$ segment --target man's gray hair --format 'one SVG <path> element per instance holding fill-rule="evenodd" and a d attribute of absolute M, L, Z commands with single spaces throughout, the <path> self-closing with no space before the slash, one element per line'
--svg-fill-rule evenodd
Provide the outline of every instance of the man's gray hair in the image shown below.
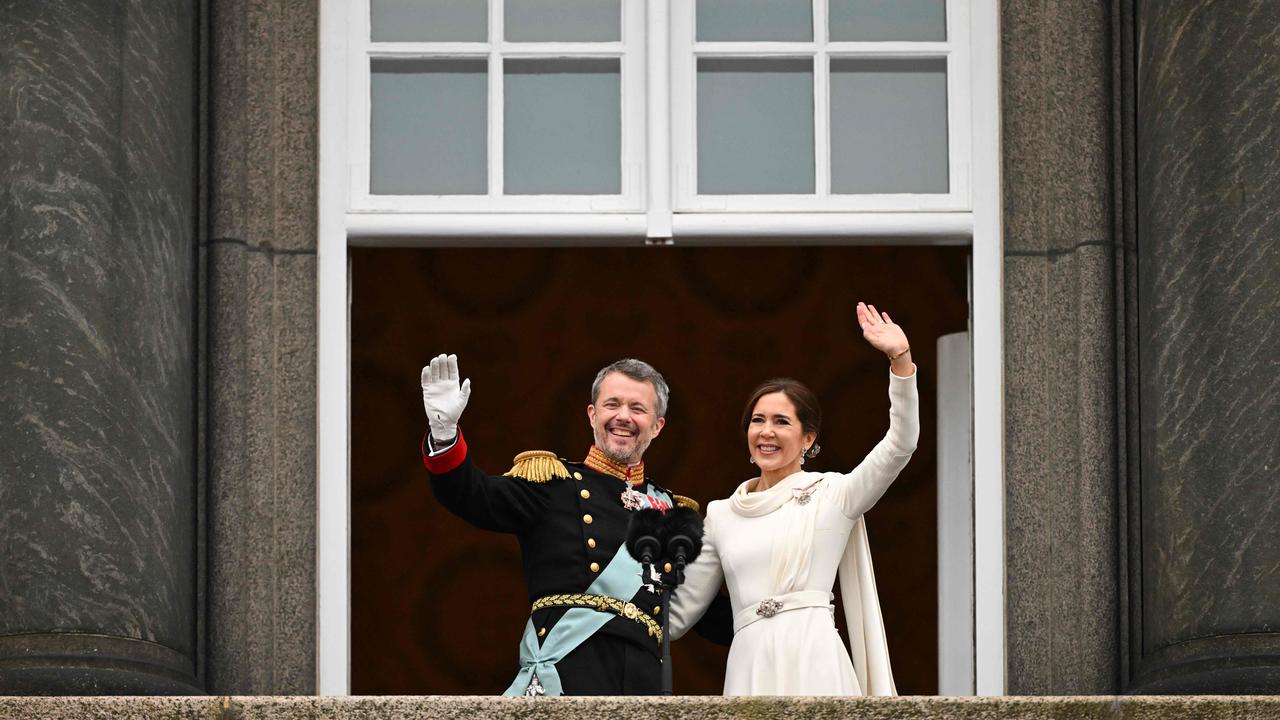
<path fill-rule="evenodd" d="M 640 382 L 647 382 L 654 386 L 656 397 L 656 403 L 655 412 L 657 417 L 664 417 L 668 406 L 670 392 L 669 387 L 662 374 L 651 365 L 646 362 L 632 358 L 626 358 L 614 362 L 601 369 L 597 374 L 592 385 L 592 404 L 596 403 L 599 397 L 601 386 L 607 375 L 615 372 L 620 373 L 633 380 Z"/>

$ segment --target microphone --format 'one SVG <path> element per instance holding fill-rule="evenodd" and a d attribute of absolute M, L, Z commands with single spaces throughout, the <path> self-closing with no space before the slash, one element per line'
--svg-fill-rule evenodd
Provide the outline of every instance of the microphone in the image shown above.
<path fill-rule="evenodd" d="M 664 515 L 662 511 L 650 508 L 637 511 L 631 515 L 625 545 L 629 554 L 640 563 L 651 564 L 658 559 L 665 544 Z"/>
<path fill-rule="evenodd" d="M 697 512 L 688 507 L 677 507 L 668 511 L 665 518 L 666 544 L 666 552 L 677 568 L 682 569 L 697 558 L 702 550 L 703 520 Z"/>
<path fill-rule="evenodd" d="M 684 581 L 684 567 L 701 553 L 703 525 L 702 518 L 691 508 L 676 507 L 665 511 L 649 508 L 637 511 L 630 518 L 625 547 L 632 557 L 641 563 L 645 583 L 649 581 L 657 563 L 662 563 L 671 571 L 654 578 L 650 590 L 659 594 L 661 606 L 654 612 L 661 612 L 662 634 L 662 694 L 671 695 L 672 679 L 670 647 L 670 604 L 671 592 Z"/>

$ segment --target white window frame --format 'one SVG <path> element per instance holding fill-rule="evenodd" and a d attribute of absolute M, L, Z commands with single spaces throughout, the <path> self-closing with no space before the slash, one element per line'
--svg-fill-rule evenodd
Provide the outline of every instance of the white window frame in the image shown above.
<path fill-rule="evenodd" d="M 352 88 L 353 8 L 364 0 L 320 0 L 320 33 L 317 321 L 317 489 L 316 685 L 319 695 L 350 694 L 350 288 L 348 249 L 355 246 L 435 246 L 543 244 L 633 244 L 654 238 L 686 244 L 776 244 L 798 238 L 809 244 L 972 244 L 971 345 L 973 414 L 974 586 L 973 606 L 975 691 L 980 696 L 1006 693 L 1003 356 L 999 0 L 960 0 L 968 10 L 970 92 L 967 101 L 971 157 L 967 174 L 969 210 L 947 211 L 915 208 L 878 212 L 675 212 L 668 168 L 677 151 L 670 145 L 668 36 L 647 36 L 647 115 L 650 128 L 667 128 L 667 132 L 648 132 L 645 151 L 650 170 L 644 183 L 649 197 L 643 211 L 509 211 L 434 212 L 413 206 L 391 210 L 362 207 L 352 179 L 364 171 L 358 165 L 358 126 L 367 127 L 368 94 Z M 668 27 L 672 10 L 688 0 L 648 0 L 645 16 L 650 27 Z M 957 57 L 948 54 L 949 93 Z"/>
<path fill-rule="evenodd" d="M 419 213 L 640 213 L 645 199 L 644 174 L 646 119 L 644 112 L 646 67 L 644 42 L 646 18 L 644 0 L 621 0 L 621 40 L 605 42 L 509 42 L 504 39 L 504 1 L 488 0 L 488 37 L 496 42 L 372 42 L 368 0 L 353 0 L 347 5 L 348 97 L 361 100 L 349 103 L 348 148 L 353 148 L 350 176 L 350 212 L 397 215 Z M 487 167 L 487 194 L 407 195 L 374 194 L 370 192 L 371 61 L 385 59 L 483 59 L 487 61 L 488 114 Z M 504 195 L 504 59 L 618 59 L 620 64 L 621 133 L 620 194 L 562 195 Z"/>
<path fill-rule="evenodd" d="M 971 210 L 970 179 L 971 138 L 970 85 L 970 29 L 969 0 L 947 0 L 945 42 L 833 42 L 828 40 L 828 0 L 813 0 L 813 42 L 698 42 L 695 37 L 696 2 L 675 3 L 671 25 L 672 49 L 671 91 L 674 121 L 674 138 L 676 212 L 951 212 Z M 815 194 L 700 194 L 696 192 L 697 172 L 697 60 L 702 57 L 731 58 L 810 58 L 813 64 Z M 829 59 L 906 59 L 944 59 L 947 79 L 948 193 L 832 194 L 830 189 L 831 141 L 829 106 Z"/>

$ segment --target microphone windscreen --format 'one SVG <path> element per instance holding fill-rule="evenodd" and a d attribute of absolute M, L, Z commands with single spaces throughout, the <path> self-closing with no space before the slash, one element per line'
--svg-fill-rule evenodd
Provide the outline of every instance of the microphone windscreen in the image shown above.
<path fill-rule="evenodd" d="M 686 562 L 692 563 L 700 553 L 702 548 L 703 528 L 703 519 L 694 509 L 686 507 L 675 507 L 666 513 L 665 533 L 669 544 L 674 544 L 677 537 L 688 538 L 685 553 Z M 670 552 L 675 555 L 675 547 L 669 547 Z"/>
<path fill-rule="evenodd" d="M 658 560 L 657 556 L 665 540 L 664 519 L 662 511 L 656 509 L 648 508 L 631 513 L 625 545 L 629 554 L 640 562 L 644 553 L 650 554 L 652 560 Z M 646 538 L 654 539 L 655 543 L 641 542 Z"/>

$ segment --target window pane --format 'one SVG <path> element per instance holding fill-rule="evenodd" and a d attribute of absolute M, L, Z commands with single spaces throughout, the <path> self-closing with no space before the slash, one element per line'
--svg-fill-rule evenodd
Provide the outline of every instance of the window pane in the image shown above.
<path fill-rule="evenodd" d="M 373 60 L 371 80 L 371 144 L 370 189 L 373 194 L 485 194 L 487 190 L 487 64 L 485 60 Z"/>
<path fill-rule="evenodd" d="M 520 42 L 559 41 L 617 41 L 621 36 L 620 0 L 506 0 L 504 20 L 506 40 Z"/>
<path fill-rule="evenodd" d="M 698 193 L 703 194 L 805 194 L 815 192 L 812 62 L 808 59 L 703 59 L 698 62 L 697 91 Z"/>
<path fill-rule="evenodd" d="M 505 75 L 504 184 L 506 194 L 619 194 L 621 181 L 621 154 L 620 65 L 618 59 L 556 59 L 552 60 L 508 60 L 504 62 Z"/>
<path fill-rule="evenodd" d="M 808 41 L 812 39 L 812 0 L 697 0 L 696 23 L 696 38 L 700 41 Z"/>
<path fill-rule="evenodd" d="M 829 0 L 829 38 L 834 41 L 946 41 L 945 0 Z"/>
<path fill-rule="evenodd" d="M 949 188 L 948 173 L 946 62 L 942 59 L 875 60 L 871 59 L 832 59 L 831 64 L 831 117 L 832 193 L 947 193 Z"/>
<path fill-rule="evenodd" d="M 487 3 L 482 0 L 371 0 L 371 27 L 373 40 L 391 42 L 464 41 L 486 42 L 487 38 Z"/>

